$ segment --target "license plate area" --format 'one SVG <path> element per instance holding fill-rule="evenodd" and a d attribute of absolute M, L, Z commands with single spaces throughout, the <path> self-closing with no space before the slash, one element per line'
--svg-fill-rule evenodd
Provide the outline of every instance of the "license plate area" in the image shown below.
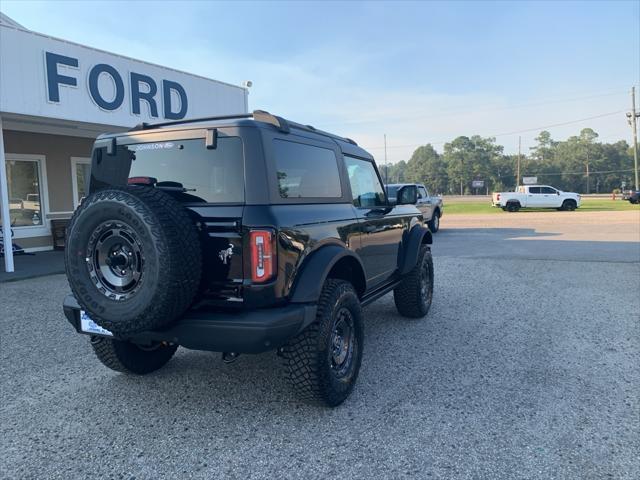
<path fill-rule="evenodd" d="M 93 335 L 97 335 L 109 337 L 113 337 L 113 334 L 108 330 L 95 323 L 90 317 L 84 310 L 80 310 L 80 330 L 85 333 Z"/>

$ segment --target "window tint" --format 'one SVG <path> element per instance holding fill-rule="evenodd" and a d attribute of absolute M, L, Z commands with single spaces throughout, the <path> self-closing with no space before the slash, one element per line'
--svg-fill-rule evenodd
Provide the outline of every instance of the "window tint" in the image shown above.
<path fill-rule="evenodd" d="M 542 194 L 556 194 L 556 190 L 554 188 L 548 187 L 541 187 L 540 189 Z"/>
<path fill-rule="evenodd" d="M 177 182 L 187 189 L 185 201 L 217 203 L 238 203 L 244 201 L 244 168 L 242 142 L 239 137 L 218 137 L 216 149 L 207 149 L 203 139 L 181 140 L 169 142 L 134 144 L 125 146 L 129 151 L 132 159 L 129 177 L 146 176 L 156 178 L 159 182 Z"/>
<path fill-rule="evenodd" d="M 395 198 L 397 195 L 397 191 L 398 191 L 400 187 L 398 186 L 387 186 L 387 196 L 390 198 Z"/>
<path fill-rule="evenodd" d="M 540 187 L 529 187 L 529 193 L 532 194 L 540 194 Z"/>
<path fill-rule="evenodd" d="M 347 169 L 352 192 L 354 205 L 360 207 L 367 207 L 386 206 L 386 201 L 383 189 L 372 162 L 345 156 L 345 164 Z"/>
<path fill-rule="evenodd" d="M 340 198 L 342 194 L 338 165 L 334 150 L 276 139 L 273 141 L 279 193 L 282 198 Z"/>

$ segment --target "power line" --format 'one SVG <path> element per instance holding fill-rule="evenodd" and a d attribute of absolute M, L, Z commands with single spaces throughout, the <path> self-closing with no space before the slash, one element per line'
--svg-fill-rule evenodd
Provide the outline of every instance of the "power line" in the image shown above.
<path fill-rule="evenodd" d="M 585 175 L 585 171 L 578 171 L 576 172 L 566 172 L 544 173 L 536 173 L 538 174 L 531 173 L 527 173 L 522 176 L 551 176 L 574 175 Z M 616 173 L 633 172 L 635 169 L 623 169 L 619 170 L 597 171 L 590 171 L 590 175 L 599 174 Z M 506 175 L 498 175 L 497 178 L 505 178 L 514 177 L 513 173 Z"/>
<path fill-rule="evenodd" d="M 626 95 L 626 91 L 615 90 L 602 93 L 589 94 L 582 96 L 569 98 L 542 100 L 513 105 L 493 107 L 493 104 L 486 104 L 469 108 L 469 107 L 446 110 L 435 114 L 427 115 L 422 114 L 397 117 L 395 119 L 387 117 L 375 119 L 338 122 L 331 124 L 319 124 L 320 128 L 335 129 L 336 126 L 366 124 L 370 123 L 395 121 L 400 120 L 410 120 L 433 119 L 465 113 L 471 114 L 498 111 L 509 110 L 554 104 L 563 103 L 613 96 Z"/>
<path fill-rule="evenodd" d="M 559 123 L 513 131 L 489 135 L 485 137 L 499 137 L 508 136 L 551 128 L 579 123 L 595 119 L 619 114 L 625 112 L 625 110 L 616 111 L 607 113 Z M 387 148 L 406 148 L 423 146 L 425 144 L 406 144 L 402 145 L 388 145 Z M 429 142 L 427 144 L 436 145 L 441 145 L 450 142 L 450 140 L 445 141 Z M 367 149 L 372 150 L 384 148 L 384 147 L 377 146 L 375 147 L 366 147 Z"/>

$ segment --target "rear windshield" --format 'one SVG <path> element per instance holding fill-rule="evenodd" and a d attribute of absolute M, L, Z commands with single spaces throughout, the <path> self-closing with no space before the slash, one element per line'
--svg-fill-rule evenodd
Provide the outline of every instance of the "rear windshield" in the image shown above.
<path fill-rule="evenodd" d="M 391 186 L 387 186 L 387 193 L 388 197 L 392 198 L 396 198 L 397 196 L 397 191 L 398 191 L 400 187 L 399 186 L 395 186 L 389 185 Z"/>
<path fill-rule="evenodd" d="M 216 149 L 207 149 L 203 139 L 193 139 L 151 143 L 130 144 L 121 147 L 128 150 L 132 160 L 129 177 L 155 177 L 158 182 L 177 182 L 186 189 L 191 201 L 214 203 L 239 203 L 244 201 L 244 167 L 242 141 L 239 137 L 218 137 Z"/>

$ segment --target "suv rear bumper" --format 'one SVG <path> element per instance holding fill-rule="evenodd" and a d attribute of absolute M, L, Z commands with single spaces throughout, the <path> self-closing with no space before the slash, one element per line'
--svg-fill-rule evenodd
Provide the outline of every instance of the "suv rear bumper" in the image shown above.
<path fill-rule="evenodd" d="M 117 336 L 113 338 L 145 344 L 146 343 L 162 341 L 178 344 L 189 349 L 214 351 L 218 352 L 259 353 L 280 347 L 314 321 L 317 307 L 312 304 L 290 304 L 283 307 L 231 313 L 200 310 L 190 310 L 174 324 L 166 329 L 138 333 L 126 338 Z M 94 335 L 80 330 L 80 307 L 72 294 L 64 298 L 63 307 L 65 316 L 78 333 Z"/>

